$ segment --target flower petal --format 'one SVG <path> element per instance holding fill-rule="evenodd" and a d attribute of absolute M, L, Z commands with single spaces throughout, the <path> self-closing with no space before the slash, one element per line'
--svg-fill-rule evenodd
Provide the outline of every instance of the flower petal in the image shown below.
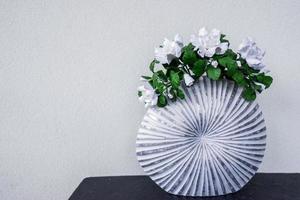
<path fill-rule="evenodd" d="M 216 48 L 215 47 L 211 47 L 213 48 L 206 49 L 205 54 L 205 56 L 210 57 L 212 57 L 215 53 Z"/>
<path fill-rule="evenodd" d="M 228 47 L 228 43 L 226 42 L 227 43 L 223 42 L 225 43 L 220 43 L 216 49 L 215 52 L 216 50 L 216 54 L 221 55 L 225 53 L 227 51 Z"/>
<path fill-rule="evenodd" d="M 176 34 L 174 38 L 174 40 L 179 46 L 183 46 L 183 39 L 181 35 L 177 34 Z"/>
<path fill-rule="evenodd" d="M 205 27 L 204 27 L 200 29 L 199 32 L 199 36 L 202 37 L 207 35 L 208 33 L 208 32 Z"/>
<path fill-rule="evenodd" d="M 241 44 L 239 46 L 238 53 L 240 53 L 241 57 L 246 60 L 247 64 L 254 69 L 260 70 L 266 66 L 262 63 L 262 60 L 265 54 L 265 52 L 258 47 L 257 46 L 253 39 L 249 37 L 247 37 L 247 38 L 243 40 Z"/>
<path fill-rule="evenodd" d="M 194 80 L 189 74 L 184 74 L 184 81 L 186 86 L 191 86 L 193 84 Z"/>

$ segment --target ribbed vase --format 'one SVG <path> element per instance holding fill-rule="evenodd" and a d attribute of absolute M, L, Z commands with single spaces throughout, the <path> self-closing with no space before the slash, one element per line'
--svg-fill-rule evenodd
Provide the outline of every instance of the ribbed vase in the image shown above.
<path fill-rule="evenodd" d="M 256 101 L 249 102 L 244 100 L 241 94 L 243 90 L 232 82 L 227 80 L 213 81 L 204 76 L 191 87 L 183 87 L 185 95 L 185 99 L 176 101 L 163 108 L 153 107 L 148 109 L 144 117 L 138 132 L 136 143 L 136 152 L 138 161 L 144 170 L 156 184 L 166 191 L 172 194 L 187 196 L 213 196 L 222 195 L 235 192 L 241 189 L 253 176 L 257 170 L 263 158 L 266 146 L 266 129 L 262 113 Z"/>

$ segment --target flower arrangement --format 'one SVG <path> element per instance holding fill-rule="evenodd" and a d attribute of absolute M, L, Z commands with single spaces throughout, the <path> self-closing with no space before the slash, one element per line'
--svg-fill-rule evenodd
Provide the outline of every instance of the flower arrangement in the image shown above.
<path fill-rule="evenodd" d="M 197 35 L 192 35 L 190 39 L 190 43 L 186 45 L 183 44 L 183 39 L 179 34 L 175 35 L 174 40 L 165 39 L 162 45 L 155 49 L 155 59 L 151 62 L 149 67 L 153 76 L 142 76 L 143 85 L 138 88 L 138 92 L 139 100 L 143 101 L 146 107 L 155 106 L 163 107 L 167 105 L 169 101 L 174 101 L 186 98 L 180 84 L 184 84 L 188 87 L 193 85 L 201 76 L 206 76 L 212 80 L 227 79 L 234 81 L 238 85 L 243 87 L 242 97 L 249 102 L 255 100 L 257 92 L 260 93 L 271 85 L 273 80 L 271 76 L 266 75 L 269 71 L 265 69 L 265 66 L 262 61 L 265 52 L 259 48 L 253 40 L 249 37 L 243 40 L 236 52 L 229 48 L 230 43 L 220 31 L 216 29 L 209 31 L 202 27 Z M 161 65 L 161 69 L 157 70 L 157 65 Z"/>

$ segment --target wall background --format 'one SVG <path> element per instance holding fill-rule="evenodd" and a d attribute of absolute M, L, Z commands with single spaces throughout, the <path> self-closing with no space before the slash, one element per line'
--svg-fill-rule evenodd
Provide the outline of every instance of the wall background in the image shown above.
<path fill-rule="evenodd" d="M 110 1 L 60 1 L 24 1 L 0 0 L 0 7 L 0 199 L 47 200 L 67 199 L 83 178 L 89 176 L 122 175 L 143 174 L 135 158 L 135 142 L 136 132 L 145 110 L 137 100 L 136 89 L 139 84 L 139 75 L 148 73 L 148 64 L 153 57 L 153 49 L 162 42 L 164 37 L 172 38 L 175 33 L 181 33 L 187 42 L 191 33 L 196 33 L 200 27 L 217 28 L 227 34 L 234 49 L 245 36 L 255 37 L 259 46 L 267 50 L 265 61 L 275 80 L 271 88 L 260 96 L 258 100 L 262 107 L 268 128 L 268 146 L 260 172 L 300 172 L 300 124 L 300 63 L 299 59 L 300 39 L 300 1 L 222 1 L 198 0 L 180 1 L 176 0 L 156 1 L 144 0 Z"/>

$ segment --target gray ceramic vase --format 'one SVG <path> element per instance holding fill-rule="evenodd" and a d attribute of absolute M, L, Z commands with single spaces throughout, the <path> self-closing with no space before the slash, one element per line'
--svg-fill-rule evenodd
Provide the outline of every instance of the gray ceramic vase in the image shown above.
<path fill-rule="evenodd" d="M 191 87 L 183 87 L 185 95 L 185 99 L 174 102 L 163 108 L 153 107 L 148 109 L 144 117 L 138 132 L 136 143 L 136 152 L 138 160 L 143 169 L 157 185 L 169 193 L 177 195 L 190 196 L 214 196 L 227 194 L 235 192 L 241 189 L 253 176 L 256 172 L 263 158 L 266 146 L 266 129 L 263 116 L 258 104 L 254 101 L 251 102 L 245 101 L 241 95 L 242 89 L 232 82 L 227 80 L 213 81 L 205 77 L 203 77 Z"/>

